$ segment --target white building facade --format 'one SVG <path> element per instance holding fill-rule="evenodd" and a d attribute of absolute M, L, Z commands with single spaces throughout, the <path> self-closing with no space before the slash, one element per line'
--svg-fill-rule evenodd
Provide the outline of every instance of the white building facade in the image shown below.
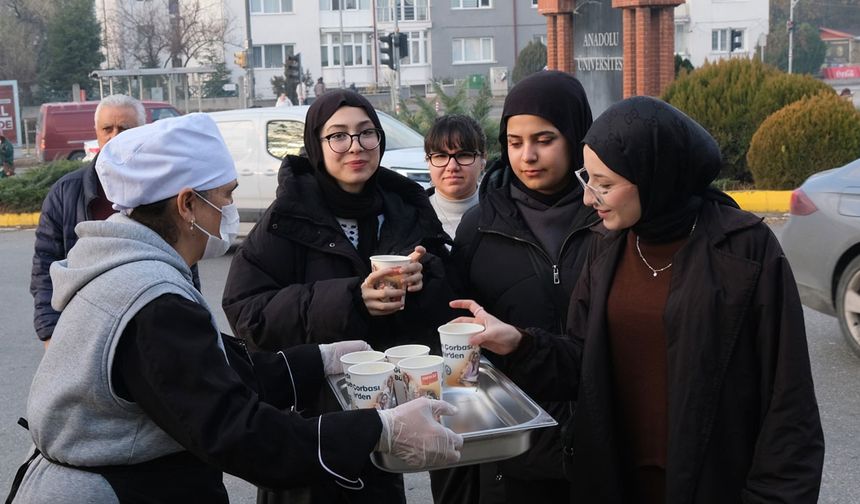
<path fill-rule="evenodd" d="M 762 46 L 764 46 L 769 24 L 769 2 L 762 0 L 689 0 L 675 8 L 675 53 L 689 60 L 696 67 L 702 66 L 706 60 L 713 62 L 721 59 L 761 57 Z"/>

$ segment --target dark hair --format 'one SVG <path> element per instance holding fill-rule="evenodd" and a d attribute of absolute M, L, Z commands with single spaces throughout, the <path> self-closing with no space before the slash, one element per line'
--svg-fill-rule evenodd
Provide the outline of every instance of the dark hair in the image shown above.
<path fill-rule="evenodd" d="M 446 148 L 457 148 L 467 151 L 476 151 L 482 154 L 486 154 L 486 137 L 482 128 L 476 120 L 466 115 L 446 115 L 436 119 L 434 123 L 425 136 L 424 148 L 427 155 L 433 152 L 439 152 Z"/>
<path fill-rule="evenodd" d="M 156 233 L 170 245 L 175 245 L 178 240 L 177 212 L 172 204 L 176 199 L 176 195 L 163 200 L 134 208 L 129 217 L 149 228 Z M 211 190 L 195 191 L 201 196 L 208 199 Z"/>

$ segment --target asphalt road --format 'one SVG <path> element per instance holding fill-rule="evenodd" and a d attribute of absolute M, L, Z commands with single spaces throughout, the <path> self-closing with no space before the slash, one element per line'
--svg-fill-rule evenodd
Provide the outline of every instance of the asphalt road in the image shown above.
<path fill-rule="evenodd" d="M 0 495 L 4 498 L 16 469 L 24 458 L 30 444 L 28 433 L 16 425 L 17 418 L 24 415 L 29 385 L 43 351 L 41 343 L 36 340 L 32 325 L 32 299 L 28 290 L 34 235 L 33 230 L 0 230 L 0 339 L 2 346 L 0 353 Z M 852 354 L 842 339 L 835 318 L 804 309 L 813 372 L 826 440 L 826 455 L 820 503 L 856 503 L 860 494 L 860 380 L 860 360 Z M 212 307 L 218 307 L 230 257 L 201 262 L 200 268 L 203 290 Z M 431 500 L 426 472 L 408 476 L 406 482 L 408 503 L 429 504 Z M 254 487 L 240 480 L 227 476 L 226 481 L 232 502 L 253 504 L 255 500 Z M 217 317 L 223 331 L 229 332 L 229 327 L 219 307 Z M 778 220 L 771 224 L 778 233 L 781 224 Z"/>

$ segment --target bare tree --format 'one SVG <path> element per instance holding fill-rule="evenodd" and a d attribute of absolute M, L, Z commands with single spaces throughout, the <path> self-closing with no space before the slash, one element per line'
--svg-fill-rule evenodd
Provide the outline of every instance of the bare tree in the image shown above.
<path fill-rule="evenodd" d="M 29 100 L 31 89 L 38 81 L 39 57 L 45 38 L 48 20 L 55 10 L 57 2 L 49 0 L 5 0 L 0 3 L 0 45 L 3 49 L 0 53 L 0 79 L 14 79 L 18 81 L 20 91 L 25 102 Z"/>
<path fill-rule="evenodd" d="M 231 22 L 222 16 L 219 2 L 212 0 L 156 0 L 148 2 L 119 2 L 109 17 L 108 39 L 112 47 L 111 54 L 117 56 L 109 63 L 114 64 L 135 62 L 142 67 L 147 68 L 174 66 L 187 66 L 190 61 L 198 60 L 208 52 L 216 51 L 223 46 L 231 31 Z"/>

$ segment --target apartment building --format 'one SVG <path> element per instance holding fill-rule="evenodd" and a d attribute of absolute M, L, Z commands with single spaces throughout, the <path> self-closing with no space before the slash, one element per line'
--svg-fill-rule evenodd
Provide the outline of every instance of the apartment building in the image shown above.
<path fill-rule="evenodd" d="M 761 0 L 687 0 L 675 9 L 675 53 L 690 60 L 695 67 L 699 67 L 706 61 L 714 61 L 726 58 L 745 57 L 761 57 L 760 48 L 765 42 L 769 24 L 769 3 Z"/>
<path fill-rule="evenodd" d="M 519 52 L 532 40 L 539 39 L 546 45 L 546 20 L 537 10 L 537 0 L 436 0 L 431 3 L 430 13 L 433 20 L 432 39 L 432 76 L 437 79 L 464 79 L 476 74 L 488 77 L 492 67 L 504 67 L 508 73 L 512 70 Z"/>

